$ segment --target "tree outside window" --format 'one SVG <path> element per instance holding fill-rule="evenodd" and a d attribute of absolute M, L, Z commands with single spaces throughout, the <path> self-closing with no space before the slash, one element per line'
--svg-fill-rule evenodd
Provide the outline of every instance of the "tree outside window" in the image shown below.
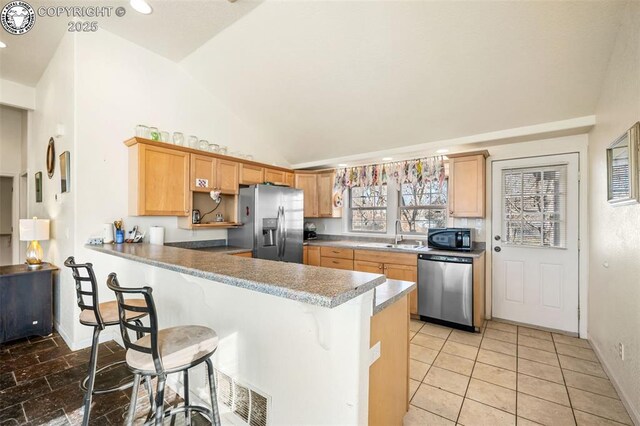
<path fill-rule="evenodd" d="M 387 229 L 387 185 L 379 185 L 381 186 L 353 187 L 350 190 L 350 230 L 354 232 L 370 232 L 385 233 Z"/>
<path fill-rule="evenodd" d="M 439 228 L 446 227 L 447 221 L 447 206 L 448 182 L 446 178 L 441 187 L 438 182 L 428 182 L 420 184 L 401 184 L 399 200 L 399 216 L 402 232 L 406 234 L 423 234 L 427 233 L 429 228 Z"/>

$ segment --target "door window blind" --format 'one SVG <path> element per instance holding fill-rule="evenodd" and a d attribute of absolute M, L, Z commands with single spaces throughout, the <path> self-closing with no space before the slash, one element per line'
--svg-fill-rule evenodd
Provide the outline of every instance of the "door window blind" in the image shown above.
<path fill-rule="evenodd" d="M 504 244 L 519 246 L 566 248 L 566 221 L 565 223 L 567 192 L 567 164 L 541 167 L 508 169 L 502 169 L 503 227 L 502 233 Z"/>

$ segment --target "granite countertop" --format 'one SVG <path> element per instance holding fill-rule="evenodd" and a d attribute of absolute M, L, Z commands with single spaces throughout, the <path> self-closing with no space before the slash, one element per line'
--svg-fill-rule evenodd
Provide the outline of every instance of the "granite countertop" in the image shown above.
<path fill-rule="evenodd" d="M 417 283 L 412 282 L 388 279 L 385 283 L 375 288 L 374 310 L 373 311 L 374 315 L 388 307 L 407 294 L 417 288 Z"/>
<path fill-rule="evenodd" d="M 425 246 L 414 248 L 406 248 L 386 247 L 387 243 L 375 242 L 371 243 L 366 241 L 342 239 L 343 240 L 330 240 L 318 239 L 316 240 L 305 240 L 305 245 L 310 246 L 314 246 L 339 247 L 362 250 L 370 250 L 414 254 L 427 253 L 431 254 L 448 255 L 463 257 L 471 257 L 475 258 L 479 257 L 485 252 L 484 247 L 475 249 L 471 251 L 457 251 L 433 249 Z M 413 240 L 408 240 L 406 245 L 414 245 Z"/>
<path fill-rule="evenodd" d="M 239 247 L 231 246 L 218 246 L 220 247 L 215 247 L 193 248 L 189 248 L 189 249 L 198 251 L 203 252 L 211 253 L 226 254 L 230 254 L 251 253 L 252 249 L 243 248 Z"/>
<path fill-rule="evenodd" d="M 175 247 L 155 245 L 146 244 L 121 244 L 87 245 L 88 249 L 158 267 L 272 295 L 324 307 L 332 308 L 342 304 L 386 282 L 384 275 L 366 273 L 280 262 L 232 256 L 218 252 L 212 252 Z"/>

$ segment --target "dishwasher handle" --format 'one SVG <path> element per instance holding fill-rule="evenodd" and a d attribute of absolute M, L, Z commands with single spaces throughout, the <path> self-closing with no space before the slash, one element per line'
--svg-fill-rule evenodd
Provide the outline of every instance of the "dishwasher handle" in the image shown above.
<path fill-rule="evenodd" d="M 428 261 L 432 261 L 452 263 L 467 264 L 473 264 L 473 258 L 464 256 L 453 256 L 445 255 L 427 254 L 421 253 L 418 257 L 419 260 Z"/>

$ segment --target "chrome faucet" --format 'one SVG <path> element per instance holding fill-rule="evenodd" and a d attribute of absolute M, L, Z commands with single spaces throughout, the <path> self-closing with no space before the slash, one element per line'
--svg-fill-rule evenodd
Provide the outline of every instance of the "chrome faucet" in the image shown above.
<path fill-rule="evenodd" d="M 400 224 L 401 227 L 401 220 L 396 218 L 394 227 L 395 237 L 395 245 L 399 245 L 397 244 L 401 241 L 404 241 L 404 237 L 400 234 L 398 234 L 398 225 Z"/>

